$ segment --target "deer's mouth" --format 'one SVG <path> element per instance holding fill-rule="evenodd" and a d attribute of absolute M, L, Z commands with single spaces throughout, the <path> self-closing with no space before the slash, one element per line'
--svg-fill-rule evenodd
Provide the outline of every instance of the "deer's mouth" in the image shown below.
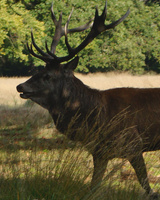
<path fill-rule="evenodd" d="M 17 90 L 20 94 L 20 97 L 24 99 L 26 99 L 31 98 L 34 94 L 34 92 L 33 91 L 29 91 L 29 89 L 25 89 L 23 84 L 21 84 L 17 86 Z"/>
<path fill-rule="evenodd" d="M 33 92 L 20 92 L 20 97 L 24 99 L 27 99 L 33 96 Z"/>

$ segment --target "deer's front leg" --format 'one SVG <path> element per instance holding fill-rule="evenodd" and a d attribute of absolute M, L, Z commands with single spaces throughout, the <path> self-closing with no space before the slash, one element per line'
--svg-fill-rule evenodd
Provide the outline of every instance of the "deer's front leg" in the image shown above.
<path fill-rule="evenodd" d="M 93 157 L 94 168 L 91 184 L 91 188 L 92 190 L 96 190 L 101 184 L 103 176 L 105 172 L 107 166 L 108 160 L 100 157 L 96 154 L 94 154 Z"/>

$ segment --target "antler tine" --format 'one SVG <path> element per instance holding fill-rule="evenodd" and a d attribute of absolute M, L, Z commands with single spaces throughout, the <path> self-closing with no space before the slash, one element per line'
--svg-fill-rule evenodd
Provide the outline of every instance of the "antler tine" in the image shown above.
<path fill-rule="evenodd" d="M 68 33 L 81 32 L 90 28 L 93 26 L 93 22 L 94 18 L 90 19 L 85 25 L 82 25 L 76 28 L 70 29 L 67 30 L 67 34 Z M 92 23 L 91 24 L 91 22 L 92 22 Z"/>
<path fill-rule="evenodd" d="M 32 42 L 29 48 L 29 45 L 27 41 L 27 46 L 28 50 L 30 53 L 31 54 L 35 57 L 40 59 L 47 63 L 48 61 L 49 63 L 50 59 L 46 57 L 44 57 L 35 53 L 33 50 L 32 46 Z"/>
<path fill-rule="evenodd" d="M 73 7 L 68 17 L 68 19 L 65 25 L 65 36 L 66 34 L 66 28 L 68 31 L 68 26 L 73 12 L 74 8 Z"/>
<path fill-rule="evenodd" d="M 31 38 L 33 46 L 34 46 L 39 53 L 43 56 L 48 56 L 48 54 L 47 54 L 38 47 L 35 42 L 32 30 L 31 28 Z"/>
<path fill-rule="evenodd" d="M 97 18 L 99 17 L 98 6 L 96 6 L 95 14 L 94 21 L 93 25 L 94 25 Z"/>
<path fill-rule="evenodd" d="M 106 0 L 105 5 L 102 15 L 101 15 L 104 21 L 105 21 L 107 14 L 107 2 Z"/>
<path fill-rule="evenodd" d="M 68 31 L 68 27 L 73 11 L 73 7 L 72 10 L 65 25 L 65 42 L 69 53 L 71 54 L 73 49 L 71 47 L 69 44 L 67 35 Z"/>
<path fill-rule="evenodd" d="M 124 14 L 126 15 L 124 15 L 118 20 L 108 25 L 105 25 L 105 29 L 108 29 L 106 30 L 113 28 L 119 24 L 129 15 L 130 11 L 130 9 L 128 9 L 126 13 Z"/>
<path fill-rule="evenodd" d="M 45 41 L 45 46 L 48 54 L 54 58 L 55 59 L 57 59 L 57 56 L 49 50 L 48 45 L 46 39 Z"/>
<path fill-rule="evenodd" d="M 62 36 L 62 11 L 59 17 L 59 19 L 56 23 L 56 27 L 55 34 L 52 41 L 51 48 L 51 53 L 53 53 L 54 54 L 56 50 L 56 46 L 57 46 L 59 41 Z"/>
<path fill-rule="evenodd" d="M 53 21 L 55 25 L 57 25 L 57 21 L 56 17 L 54 13 L 53 7 L 53 3 L 52 1 L 51 10 L 51 16 Z"/>

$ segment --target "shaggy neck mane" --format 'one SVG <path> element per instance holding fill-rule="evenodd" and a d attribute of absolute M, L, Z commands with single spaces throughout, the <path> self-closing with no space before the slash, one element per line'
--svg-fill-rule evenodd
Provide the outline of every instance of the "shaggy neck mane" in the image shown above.
<path fill-rule="evenodd" d="M 85 85 L 82 81 L 75 77 L 71 78 L 65 79 L 63 87 L 61 93 L 60 97 L 57 102 L 53 110 L 53 107 L 50 113 L 51 113 L 52 116 L 58 130 L 62 132 L 64 132 L 68 126 L 75 116 L 78 116 L 77 124 L 82 123 L 85 119 L 87 117 L 92 113 L 92 122 L 95 115 L 96 117 L 97 109 L 98 111 L 102 104 L 103 106 L 102 99 L 102 93 L 98 90 L 89 88 L 89 87 Z"/>
<path fill-rule="evenodd" d="M 77 101 L 78 102 L 79 100 L 79 108 L 84 110 L 91 110 L 96 108 L 94 107 L 100 106 L 101 102 L 101 92 L 99 90 L 90 88 L 89 86 L 85 85 L 82 81 L 75 77 L 71 80 L 73 81 L 70 85 L 71 88 L 70 89 L 71 93 L 69 97 L 70 101 L 73 103 Z"/>

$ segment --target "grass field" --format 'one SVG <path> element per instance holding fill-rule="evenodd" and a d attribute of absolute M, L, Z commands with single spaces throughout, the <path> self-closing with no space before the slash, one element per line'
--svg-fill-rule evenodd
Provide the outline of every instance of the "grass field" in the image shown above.
<path fill-rule="evenodd" d="M 119 159 L 115 159 L 109 162 L 102 186 L 94 193 L 89 191 L 89 186 L 93 170 L 92 157 L 80 144 L 75 144 L 57 132 L 51 118 L 46 110 L 31 102 L 20 99 L 19 95 L 16 91 L 16 86 L 28 78 L 0 78 L 0 166 L 0 200 L 103 200 L 140 200 L 145 199 L 144 192 L 139 185 L 133 170 L 127 161 Z M 106 89 L 116 87 L 160 87 L 160 76 L 157 75 L 133 76 L 126 74 L 118 74 L 110 73 L 108 74 L 98 74 L 82 75 L 76 74 L 83 82 L 92 87 L 100 89 Z M 144 155 L 147 166 L 150 183 L 153 190 L 160 191 L 160 151 L 143 154 Z"/>

